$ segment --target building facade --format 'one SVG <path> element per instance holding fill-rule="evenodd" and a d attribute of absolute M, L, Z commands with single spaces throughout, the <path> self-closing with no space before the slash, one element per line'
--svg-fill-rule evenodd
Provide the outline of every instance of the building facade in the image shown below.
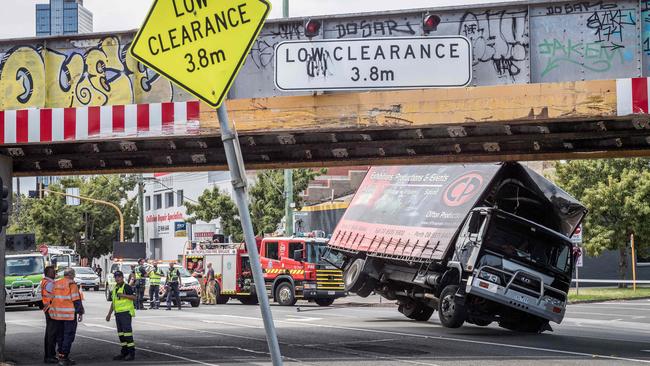
<path fill-rule="evenodd" d="M 187 223 L 188 217 L 185 205 L 187 201 L 196 203 L 203 192 L 217 186 L 223 193 L 232 194 L 230 175 L 226 172 L 194 172 L 192 173 L 151 174 L 144 177 L 145 186 L 144 199 L 144 238 L 148 246 L 149 257 L 153 259 L 168 260 L 178 259 L 190 241 L 194 239 L 211 239 L 213 234 L 221 234 L 219 221 L 207 222 L 198 221 L 194 224 Z M 139 227 L 136 226 L 135 231 L 139 231 Z M 138 195 L 135 190 L 132 195 Z"/>
<path fill-rule="evenodd" d="M 83 0 L 50 0 L 49 4 L 36 4 L 36 36 L 52 36 L 83 33 L 91 33 L 93 30 L 93 16 L 91 12 L 83 6 Z"/>

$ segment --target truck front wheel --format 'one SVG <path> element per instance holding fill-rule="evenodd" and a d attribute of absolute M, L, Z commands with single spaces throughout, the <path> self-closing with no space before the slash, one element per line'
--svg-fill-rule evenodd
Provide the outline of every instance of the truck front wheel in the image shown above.
<path fill-rule="evenodd" d="M 458 328 L 462 326 L 466 317 L 465 307 L 455 302 L 455 295 L 458 290 L 458 285 L 448 285 L 443 290 L 440 296 L 440 299 L 438 307 L 440 321 L 443 326 L 449 328 Z"/>
<path fill-rule="evenodd" d="M 283 282 L 277 286 L 275 294 L 275 298 L 278 303 L 283 306 L 294 306 L 297 300 L 294 293 L 293 286 L 288 282 Z"/>

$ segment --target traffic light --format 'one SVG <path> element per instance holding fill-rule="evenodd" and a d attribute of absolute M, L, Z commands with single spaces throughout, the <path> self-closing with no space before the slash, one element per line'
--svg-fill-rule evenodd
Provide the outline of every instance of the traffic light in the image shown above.
<path fill-rule="evenodd" d="M 424 17 L 423 22 L 423 28 L 424 32 L 428 34 L 429 33 L 433 31 L 436 31 L 438 26 L 441 22 L 441 18 L 437 15 L 434 15 L 428 14 Z"/>
<path fill-rule="evenodd" d="M 322 25 L 320 21 L 310 19 L 305 22 L 304 27 L 304 32 L 306 37 L 311 38 L 318 36 L 320 33 L 321 27 Z"/>
<path fill-rule="evenodd" d="M 0 198 L 0 228 L 7 226 L 9 217 L 9 190 L 7 186 L 5 186 L 3 181 L 0 177 L 0 185 L 1 189 Z"/>

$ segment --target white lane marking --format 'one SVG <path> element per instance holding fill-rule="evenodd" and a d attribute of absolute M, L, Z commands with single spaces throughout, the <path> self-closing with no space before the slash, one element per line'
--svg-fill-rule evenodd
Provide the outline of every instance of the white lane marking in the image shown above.
<path fill-rule="evenodd" d="M 640 316 L 640 317 L 635 315 L 621 314 L 601 313 L 588 312 L 576 311 L 567 311 L 567 315 L 587 315 L 608 316 L 614 316 L 614 315 L 622 317 L 629 317 L 635 319 L 644 318 L 644 316 Z"/>
<path fill-rule="evenodd" d="M 200 346 L 180 347 L 183 349 L 228 349 L 237 350 L 250 353 L 262 355 L 268 355 L 268 352 L 262 351 L 258 351 L 250 349 L 240 347 L 228 346 L 224 346 L 213 345 L 209 346 Z"/>
<path fill-rule="evenodd" d="M 622 307 L 618 306 L 598 306 L 598 310 L 605 309 L 621 310 L 628 311 L 647 311 L 650 309 L 644 308 Z M 589 308 L 594 309 L 593 307 L 581 306 L 577 305 L 573 307 Z"/>
<path fill-rule="evenodd" d="M 238 327 L 254 328 L 259 329 L 263 329 L 263 326 L 257 326 L 244 324 L 238 323 L 232 323 L 220 321 L 208 320 L 202 320 L 200 321 L 204 323 L 217 324 L 228 325 Z"/>
<path fill-rule="evenodd" d="M 172 358 L 178 359 L 189 362 L 203 365 L 208 366 L 219 366 L 216 364 L 208 363 L 198 360 L 191 359 L 186 357 L 180 356 L 158 351 L 153 350 L 139 346 L 138 345 L 137 350 L 156 354 L 166 356 Z M 86 335 L 76 334 L 76 337 L 85 338 L 93 340 L 100 342 L 112 344 L 116 345 L 120 345 L 120 342 L 111 341 L 99 338 L 87 336 Z M 27 326 L 35 328 L 43 328 L 39 327 L 25 324 Z"/>
<path fill-rule="evenodd" d="M 450 341 L 473 344 L 478 344 L 502 347 L 507 348 L 531 350 L 543 352 L 580 356 L 585 356 L 589 357 L 632 362 L 636 362 L 650 364 L 650 360 L 645 360 L 595 354 L 571 351 L 559 350 L 546 348 L 516 345 L 493 342 L 472 340 L 466 339 L 442 336 L 434 336 L 418 334 L 381 330 L 338 326 L 309 323 L 308 324 L 317 327 L 357 331 L 361 332 L 387 334 L 410 337 L 437 340 L 435 339 Z M 281 320 L 276 320 L 276 322 L 286 322 Z"/>
<path fill-rule="evenodd" d="M 144 348 L 139 346 L 137 349 L 139 351 L 143 351 L 156 354 L 165 356 L 189 362 L 203 365 L 208 366 L 219 366 L 216 364 L 214 364 L 192 359 L 185 357 L 167 353 L 158 351 L 150 350 L 152 349 Z M 118 342 L 110 341 L 98 338 L 82 335 L 76 334 L 77 337 L 85 338 L 97 341 L 117 345 L 121 344 Z"/>
<path fill-rule="evenodd" d="M 289 321 L 303 322 L 316 321 L 322 320 L 322 318 L 310 317 L 301 316 L 293 315 L 288 315 L 286 319 Z"/>
<path fill-rule="evenodd" d="M 364 332 L 389 334 L 429 339 L 438 339 L 476 344 L 480 344 L 498 346 L 509 348 L 534 350 L 538 351 L 571 355 L 593 357 L 607 359 L 633 362 L 650 363 L 650 360 L 640 360 L 628 358 L 593 354 L 561 350 L 557 350 L 545 348 L 514 345 L 492 342 L 470 340 L 443 336 L 432 336 L 416 334 L 368 329 L 327 325 L 313 323 L 309 323 L 309 325 L 328 328 L 359 331 Z M 217 315 L 235 318 L 262 320 L 261 318 L 249 317 L 230 315 Z M 275 322 L 282 323 L 291 323 L 290 321 L 280 320 L 275 320 Z M 600 321 L 594 321 L 592 322 L 603 323 Z"/>
<path fill-rule="evenodd" d="M 103 325 L 90 323 L 82 322 L 81 325 L 92 328 L 99 328 L 111 330 L 116 330 L 116 328 L 114 327 L 107 326 Z"/>
<path fill-rule="evenodd" d="M 209 334 L 220 335 L 232 338 L 239 338 L 243 339 L 260 341 L 266 343 L 266 338 L 253 337 L 237 335 L 230 333 L 225 333 L 213 331 L 209 331 L 200 329 L 183 327 L 160 323 L 161 324 L 155 323 L 143 322 L 136 319 L 135 322 L 142 324 L 153 325 L 160 327 L 166 327 L 168 328 L 185 330 L 197 333 L 202 333 Z M 311 365 L 304 361 L 297 359 L 284 356 L 283 358 L 290 361 L 296 362 L 302 365 Z M 246 317 L 252 319 L 261 320 L 261 318 Z M 265 352 L 265 354 L 270 356 L 269 352 Z"/>

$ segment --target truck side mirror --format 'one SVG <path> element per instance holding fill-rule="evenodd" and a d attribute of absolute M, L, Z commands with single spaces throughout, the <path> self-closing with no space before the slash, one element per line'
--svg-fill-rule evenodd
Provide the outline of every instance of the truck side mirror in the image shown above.
<path fill-rule="evenodd" d="M 293 253 L 293 260 L 301 262 L 303 261 L 303 254 L 304 250 L 302 249 L 300 250 L 295 250 Z"/>

